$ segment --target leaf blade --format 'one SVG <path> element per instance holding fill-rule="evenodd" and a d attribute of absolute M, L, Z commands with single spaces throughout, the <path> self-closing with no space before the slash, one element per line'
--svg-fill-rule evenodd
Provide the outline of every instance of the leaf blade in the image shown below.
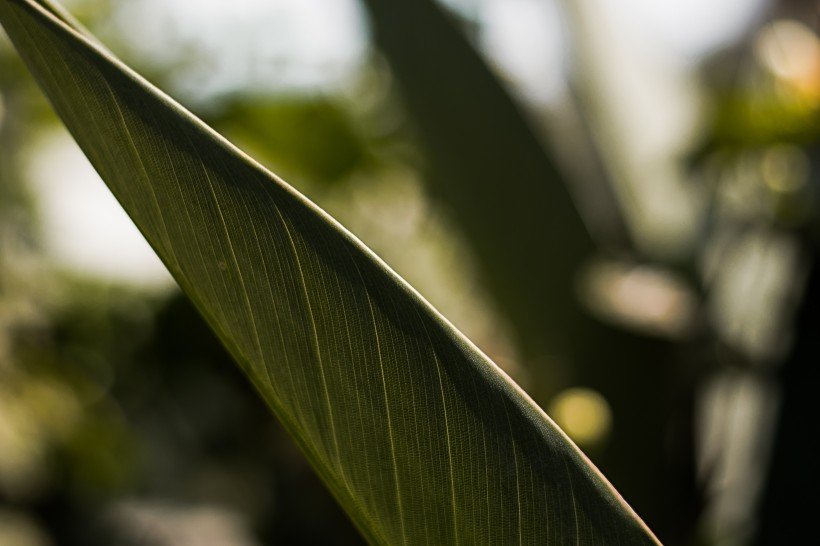
<path fill-rule="evenodd" d="M 599 474 L 532 401 L 413 290 L 339 224 L 50 11 L 31 0 L 0 0 L 0 20 L 52 103 L 109 187 L 257 388 L 366 537 L 373 543 L 613 543 L 613 536 L 629 543 L 653 543 L 654 538 Z"/>

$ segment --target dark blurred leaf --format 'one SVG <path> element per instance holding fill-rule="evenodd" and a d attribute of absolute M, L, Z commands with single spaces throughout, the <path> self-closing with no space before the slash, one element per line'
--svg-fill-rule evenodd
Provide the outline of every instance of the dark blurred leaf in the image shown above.
<path fill-rule="evenodd" d="M 401 94 L 436 168 L 436 179 L 430 190 L 443 200 L 476 254 L 485 283 L 492 290 L 496 304 L 512 321 L 528 356 L 537 359 L 547 354 L 565 356 L 572 351 L 572 332 L 578 321 L 578 307 L 571 288 L 581 263 L 592 254 L 593 244 L 570 196 L 567 185 L 555 162 L 508 93 L 452 21 L 432 0 L 365 0 L 374 25 L 377 42 L 388 59 L 400 85 Z"/>
<path fill-rule="evenodd" d="M 690 530 L 699 505 L 691 461 L 694 456 L 685 416 L 678 436 L 670 436 L 670 423 L 680 421 L 680 400 L 688 401 L 696 373 L 679 370 L 672 343 L 595 319 L 577 300 L 580 273 L 602 249 L 592 240 L 573 200 L 582 194 L 558 167 L 556 155 L 539 140 L 517 103 L 449 14 L 434 0 L 366 0 L 378 45 L 390 64 L 403 99 L 429 153 L 436 175 L 430 189 L 445 204 L 477 259 L 479 272 L 495 303 L 511 324 L 521 350 L 521 359 L 532 380 L 532 395 L 543 404 L 564 388 L 580 385 L 599 391 L 607 401 L 618 423 L 605 448 L 596 454 L 595 461 L 664 540 L 687 540 L 680 536 Z M 609 227 L 626 225 L 621 218 L 612 190 L 601 183 L 594 196 L 611 206 Z"/>

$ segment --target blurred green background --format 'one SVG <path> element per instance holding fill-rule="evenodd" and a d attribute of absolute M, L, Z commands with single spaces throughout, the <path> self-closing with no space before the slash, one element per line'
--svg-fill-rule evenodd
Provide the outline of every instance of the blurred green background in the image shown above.
<path fill-rule="evenodd" d="M 780 544 L 811 533 L 819 464 L 807 441 L 817 430 L 810 407 L 820 359 L 819 181 L 820 42 L 815 2 L 743 0 L 719 3 L 580 0 L 299 0 L 211 2 L 140 0 L 73 0 L 65 4 L 117 55 L 337 218 L 390 264 L 529 392 L 585 451 L 666 545 Z M 34 85 L 7 40 L 0 33 L 0 546 L 93 545 L 359 544 L 359 536 L 93 173 Z"/>

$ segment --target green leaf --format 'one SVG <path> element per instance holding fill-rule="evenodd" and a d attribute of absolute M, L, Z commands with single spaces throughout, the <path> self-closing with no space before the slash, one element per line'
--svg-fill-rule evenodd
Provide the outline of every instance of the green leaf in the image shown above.
<path fill-rule="evenodd" d="M 0 0 L 0 20 L 19 52 L 85 153 L 182 287 L 203 314 L 366 538 L 376 544 L 625 544 L 656 543 L 654 537 L 599 473 L 528 397 L 394 273 L 340 225 L 282 181 L 273 176 L 86 37 L 73 23 L 31 0 Z"/>

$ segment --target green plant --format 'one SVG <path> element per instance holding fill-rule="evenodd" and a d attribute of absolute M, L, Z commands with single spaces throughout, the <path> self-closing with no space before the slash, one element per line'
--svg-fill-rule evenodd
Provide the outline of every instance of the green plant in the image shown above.
<path fill-rule="evenodd" d="M 575 446 L 524 393 L 395 274 L 342 227 L 282 181 L 273 176 L 105 51 L 68 15 L 50 1 L 0 0 L 0 21 L 53 106 L 107 184 L 366 538 L 375 544 L 655 543 L 654 536 Z"/>

